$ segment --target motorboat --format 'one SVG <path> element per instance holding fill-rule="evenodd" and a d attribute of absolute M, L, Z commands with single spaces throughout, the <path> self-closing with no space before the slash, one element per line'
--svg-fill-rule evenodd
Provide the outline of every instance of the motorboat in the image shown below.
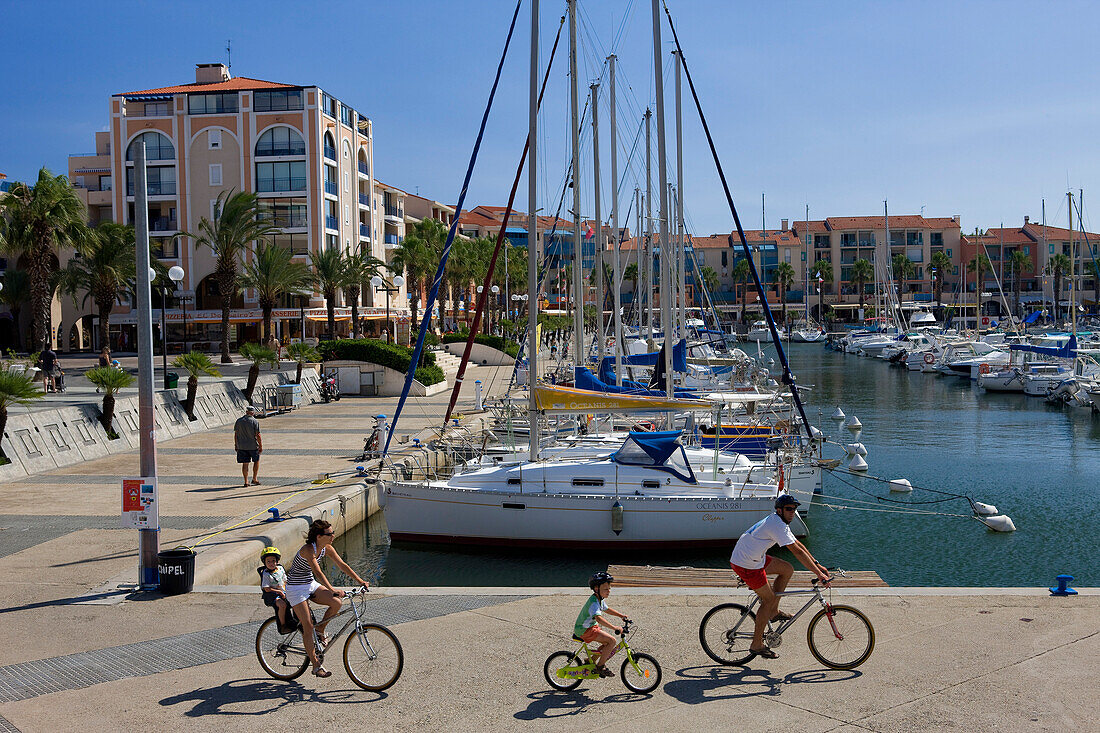
<path fill-rule="evenodd" d="M 745 335 L 744 340 L 748 342 L 771 342 L 771 333 L 767 323 L 765 320 L 754 321 L 749 330 Z"/>

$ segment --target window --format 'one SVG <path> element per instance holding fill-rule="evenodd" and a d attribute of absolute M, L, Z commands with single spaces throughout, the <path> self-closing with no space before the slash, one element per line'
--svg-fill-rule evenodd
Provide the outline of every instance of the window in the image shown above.
<path fill-rule="evenodd" d="M 304 254 L 308 252 L 308 245 L 309 241 L 308 234 L 304 233 L 276 233 L 272 238 L 275 245 L 288 249 L 294 254 Z"/>
<path fill-rule="evenodd" d="M 176 176 L 174 167 L 155 166 L 147 168 L 147 191 L 149 196 L 168 195 L 176 195 Z M 134 180 L 134 168 L 127 168 L 127 196 L 133 196 L 135 187 Z"/>
<path fill-rule="evenodd" d="M 1026 245 L 1023 247 L 1023 251 L 1025 255 L 1029 255 L 1030 257 L 1030 246 Z"/>
<path fill-rule="evenodd" d="M 825 234 L 814 234 L 814 248 L 829 248 L 831 244 L 829 235 Z"/>
<path fill-rule="evenodd" d="M 346 105 L 341 104 L 340 117 L 343 124 L 353 129 L 355 128 L 355 120 L 356 114 L 354 110 Z"/>
<path fill-rule="evenodd" d="M 344 191 L 347 192 L 349 191 L 349 175 L 346 170 L 343 175 L 344 177 Z"/>
<path fill-rule="evenodd" d="M 221 144 L 222 140 L 221 133 L 222 131 L 218 129 L 212 129 L 208 131 L 208 149 L 213 150 L 221 149 Z"/>
<path fill-rule="evenodd" d="M 350 223 L 349 207 L 346 203 L 344 206 L 344 223 L 346 224 Z"/>
<path fill-rule="evenodd" d="M 331 117 L 336 118 L 336 113 L 337 101 L 332 97 L 326 93 L 322 93 L 322 111 Z"/>
<path fill-rule="evenodd" d="M 256 146 L 256 157 L 279 156 L 292 156 L 305 155 L 305 146 L 304 141 L 300 134 L 292 128 L 284 126 L 270 128 L 260 136 Z"/>
<path fill-rule="evenodd" d="M 788 249 L 784 249 L 784 260 L 787 264 L 791 262 L 791 251 L 788 247 Z"/>
<path fill-rule="evenodd" d="M 930 247 L 943 247 L 943 232 L 931 232 L 930 235 Z"/>
<path fill-rule="evenodd" d="M 873 231 L 860 231 L 858 234 L 859 247 L 875 247 L 875 235 Z"/>
<path fill-rule="evenodd" d="M 171 161 L 175 159 L 174 147 L 168 137 L 161 133 L 153 131 L 148 131 L 136 137 L 128 146 L 126 158 L 128 162 L 133 161 L 137 145 L 141 142 L 145 143 L 147 161 L 166 160 Z"/>
<path fill-rule="evenodd" d="M 144 116 L 170 116 L 171 112 L 171 101 L 164 101 L 146 102 L 144 105 Z"/>
<path fill-rule="evenodd" d="M 945 252 L 948 257 L 951 257 L 952 255 L 952 250 L 950 249 L 946 249 Z"/>
<path fill-rule="evenodd" d="M 858 236 L 856 232 L 845 232 L 841 234 L 841 247 L 853 247 L 857 246 Z"/>
<path fill-rule="evenodd" d="M 285 90 L 254 93 L 254 111 L 259 112 L 276 111 L 303 110 L 303 104 L 302 89 Z"/>
<path fill-rule="evenodd" d="M 260 204 L 261 216 L 269 221 L 271 225 L 281 228 L 304 228 L 308 226 L 308 213 L 307 200 L 303 198 L 280 198 L 263 200 Z"/>
<path fill-rule="evenodd" d="M 190 114 L 234 113 L 238 111 L 238 93 L 205 93 L 203 94 L 189 94 L 188 99 L 188 110 Z"/>
<path fill-rule="evenodd" d="M 209 186 L 222 186 L 222 164 L 209 164 Z"/>
<path fill-rule="evenodd" d="M 99 191 L 112 191 L 112 183 L 110 175 L 101 175 L 99 178 Z"/>
<path fill-rule="evenodd" d="M 326 249 L 334 249 L 338 247 L 338 235 L 326 234 L 325 237 Z"/>
<path fill-rule="evenodd" d="M 304 191 L 306 187 L 306 169 L 304 161 L 293 161 L 289 162 L 256 162 L 257 192 L 263 193 L 293 191 Z"/>

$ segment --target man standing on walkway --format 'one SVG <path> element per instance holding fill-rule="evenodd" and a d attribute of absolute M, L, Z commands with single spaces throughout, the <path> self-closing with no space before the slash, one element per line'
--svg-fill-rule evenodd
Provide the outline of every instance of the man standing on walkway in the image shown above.
<path fill-rule="evenodd" d="M 263 449 L 259 423 L 255 416 L 255 408 L 249 404 L 246 410 L 246 414 L 240 417 L 234 424 L 234 434 L 237 462 L 242 465 L 242 473 L 245 487 L 250 485 L 248 474 L 250 461 L 253 467 L 251 485 L 259 485 L 258 474 L 260 455 Z"/>

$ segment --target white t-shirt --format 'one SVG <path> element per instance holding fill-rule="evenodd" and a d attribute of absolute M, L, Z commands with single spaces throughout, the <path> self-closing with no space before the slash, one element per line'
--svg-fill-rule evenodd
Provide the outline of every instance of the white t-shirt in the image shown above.
<path fill-rule="evenodd" d="M 607 610 L 607 604 L 606 599 L 602 600 L 598 599 L 593 593 L 587 601 L 586 601 L 575 622 L 574 633 L 580 636 L 588 629 L 596 623 L 596 616 L 603 616 L 603 612 Z"/>
<path fill-rule="evenodd" d="M 286 579 L 286 572 L 281 564 L 276 566 L 276 570 L 272 571 L 264 568 L 261 578 L 261 588 L 278 587 L 284 587 Z"/>
<path fill-rule="evenodd" d="M 730 558 L 730 563 L 746 569 L 758 569 L 764 567 L 766 551 L 774 545 L 785 546 L 793 544 L 796 540 L 787 523 L 777 514 L 773 513 L 755 524 L 738 539 Z"/>

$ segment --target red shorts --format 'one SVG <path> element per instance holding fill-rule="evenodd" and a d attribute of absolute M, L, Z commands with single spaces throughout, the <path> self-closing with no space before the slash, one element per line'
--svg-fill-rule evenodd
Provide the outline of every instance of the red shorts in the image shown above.
<path fill-rule="evenodd" d="M 593 642 L 598 639 L 600 628 L 596 623 L 593 626 L 589 627 L 581 637 L 584 642 Z"/>
<path fill-rule="evenodd" d="M 756 569 L 747 569 L 731 563 L 731 567 L 734 571 L 746 584 L 751 590 L 755 590 L 767 584 L 766 569 L 773 559 L 771 555 L 766 555 L 764 567 Z"/>

